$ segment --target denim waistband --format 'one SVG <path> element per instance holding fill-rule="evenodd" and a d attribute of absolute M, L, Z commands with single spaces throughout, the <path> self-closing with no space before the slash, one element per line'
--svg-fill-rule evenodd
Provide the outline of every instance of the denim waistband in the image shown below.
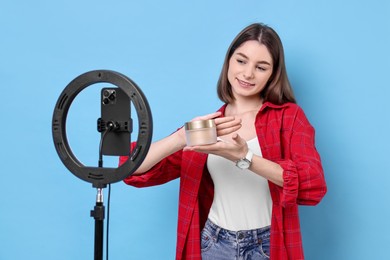
<path fill-rule="evenodd" d="M 215 239 L 221 239 L 221 238 L 228 241 L 237 242 L 243 242 L 258 241 L 264 239 L 266 239 L 270 237 L 270 226 L 265 227 L 257 229 L 249 230 L 232 231 L 220 227 L 208 219 L 205 225 L 205 229 L 208 230 Z"/>

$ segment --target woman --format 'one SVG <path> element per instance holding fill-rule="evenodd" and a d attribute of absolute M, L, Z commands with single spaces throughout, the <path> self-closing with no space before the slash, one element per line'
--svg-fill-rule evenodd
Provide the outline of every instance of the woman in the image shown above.
<path fill-rule="evenodd" d="M 133 175 L 124 180 L 127 184 L 139 187 L 158 185 L 180 177 L 180 191 L 176 259 L 284 259 L 304 259 L 303 253 L 298 213 L 298 205 L 315 205 L 320 202 L 327 190 L 319 154 L 316 150 L 314 140 L 314 130 L 296 102 L 287 77 L 282 44 L 278 35 L 272 28 L 262 24 L 252 24 L 241 31 L 233 41 L 227 52 L 217 88 L 218 96 L 225 104 L 216 112 L 196 119 L 215 119 L 219 141 L 215 144 L 200 146 L 186 147 L 185 135 L 183 127 L 171 135 L 151 145 L 145 160 Z M 128 159 L 122 156 L 121 163 Z"/>

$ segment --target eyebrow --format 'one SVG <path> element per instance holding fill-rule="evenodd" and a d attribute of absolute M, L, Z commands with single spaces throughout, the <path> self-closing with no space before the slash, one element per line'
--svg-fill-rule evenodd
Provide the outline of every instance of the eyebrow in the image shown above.
<path fill-rule="evenodd" d="M 264 60 L 262 61 L 257 62 L 257 64 L 265 64 L 271 66 L 271 64 L 267 61 Z M 245 54 L 241 53 L 236 53 L 236 54 L 241 56 L 246 59 L 249 59 Z"/>

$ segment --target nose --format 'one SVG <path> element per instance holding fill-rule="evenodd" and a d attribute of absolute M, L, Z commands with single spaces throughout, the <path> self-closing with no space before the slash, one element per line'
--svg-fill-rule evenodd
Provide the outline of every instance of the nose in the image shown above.
<path fill-rule="evenodd" d="M 253 78 L 254 74 L 253 69 L 249 66 L 247 66 L 243 72 L 243 74 L 244 78 L 249 79 Z"/>

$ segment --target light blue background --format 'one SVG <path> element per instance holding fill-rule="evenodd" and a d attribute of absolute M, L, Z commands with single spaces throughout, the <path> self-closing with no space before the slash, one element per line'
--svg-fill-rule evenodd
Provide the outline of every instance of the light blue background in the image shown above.
<path fill-rule="evenodd" d="M 95 203 L 95 191 L 90 184 L 79 180 L 67 170 L 57 156 L 52 140 L 51 123 L 54 106 L 61 92 L 72 79 L 85 72 L 97 69 L 112 69 L 127 75 L 141 87 L 151 105 L 154 122 L 154 141 L 162 138 L 193 117 L 215 111 L 221 104 L 216 95 L 215 88 L 226 49 L 235 35 L 245 26 L 253 22 L 265 22 L 278 30 L 284 44 L 288 71 L 299 103 L 316 129 L 317 147 L 322 156 L 329 192 L 318 207 L 301 207 L 301 223 L 306 259 L 383 259 L 388 255 L 390 210 L 389 203 L 389 125 L 390 13 L 389 1 L 323 0 L 269 1 L 261 0 L 239 1 L 124 1 L 79 0 L 55 1 L 1 0 L 0 5 L 0 72 L 1 86 L 0 213 L 0 259 L 93 259 L 94 220 L 88 215 Z M 165 185 L 140 190 L 120 183 L 112 185 L 109 259 L 175 259 L 178 180 Z M 68 137 L 76 156 L 88 165 L 96 165 L 99 135 L 96 131 L 96 120 L 100 115 L 98 85 L 82 91 L 73 103 L 68 118 Z"/>

